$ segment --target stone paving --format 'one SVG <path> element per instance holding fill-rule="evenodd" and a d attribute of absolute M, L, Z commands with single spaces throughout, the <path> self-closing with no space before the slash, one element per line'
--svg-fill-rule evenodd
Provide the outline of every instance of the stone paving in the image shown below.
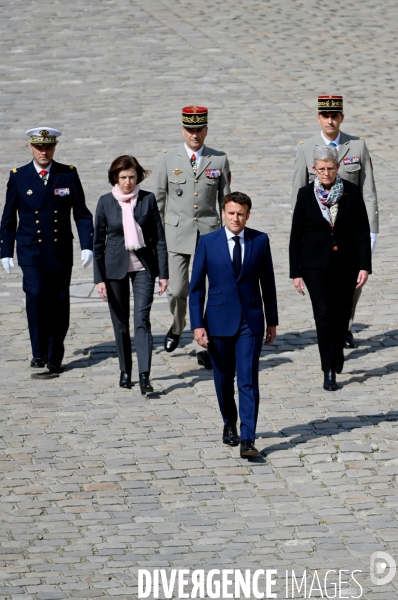
<path fill-rule="evenodd" d="M 2 125 L 2 155 L 0 161 L 0 200 L 3 204 L 8 171 L 30 160 L 24 130 L 42 123 L 64 130 L 55 158 L 77 166 L 93 213 L 99 196 L 109 189 L 105 172 L 117 154 L 133 153 L 151 170 L 160 151 L 179 142 L 179 110 L 188 103 L 206 104 L 210 109 L 209 144 L 228 152 L 233 173 L 232 189 L 246 191 L 255 202 L 250 224 L 270 233 L 277 280 L 281 324 L 275 344 L 265 349 L 261 360 L 261 401 L 257 443 L 265 457 L 248 463 L 220 442 L 221 425 L 211 374 L 197 367 L 190 330 L 183 334 L 181 347 L 170 356 L 163 351 L 163 337 L 171 323 L 165 298 L 155 298 L 152 316 L 155 341 L 152 376 L 155 393 L 149 398 L 118 388 L 118 365 L 107 305 L 96 298 L 91 270 L 81 269 L 76 243 L 72 293 L 71 325 L 66 342 L 65 372 L 59 379 L 43 382 L 31 380 L 29 343 L 19 268 L 0 276 L 0 400 L 1 404 L 0 473 L 0 599 L 17 600 L 137 598 L 137 568 L 278 569 L 277 598 L 285 597 L 284 571 L 317 573 L 322 581 L 327 569 L 363 570 L 356 577 L 364 589 L 360 598 L 382 600 L 396 599 L 398 578 L 380 586 L 369 580 L 369 556 L 380 549 L 398 558 L 398 461 L 397 420 L 398 360 L 396 193 L 398 174 L 396 67 L 396 1 L 355 0 L 327 5 L 311 0 L 216 0 L 208 4 L 178 0 L 120 0 L 1 3 L 0 105 Z M 380 205 L 381 229 L 374 258 L 374 271 L 359 304 L 354 331 L 360 346 L 348 354 L 337 393 L 324 392 L 309 297 L 299 298 L 288 279 L 287 253 L 290 219 L 290 191 L 295 143 L 317 131 L 316 96 L 320 93 L 344 93 L 347 132 L 365 136 L 372 153 Z M 338 597 L 360 597 L 351 578 Z M 327 597 L 316 585 L 310 596 L 298 591 L 294 597 Z"/>

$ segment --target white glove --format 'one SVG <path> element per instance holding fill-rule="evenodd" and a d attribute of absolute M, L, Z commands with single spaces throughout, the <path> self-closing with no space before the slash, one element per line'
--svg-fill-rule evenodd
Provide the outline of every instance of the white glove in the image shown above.
<path fill-rule="evenodd" d="M 85 249 L 87 250 L 82 250 L 81 257 L 82 263 L 82 267 L 85 268 L 89 266 L 92 261 L 93 257 L 93 253 L 91 250 Z"/>
<path fill-rule="evenodd" d="M 6 257 L 8 258 L 3 258 L 1 259 L 3 267 L 6 273 L 9 274 L 11 273 L 11 268 L 15 267 L 14 266 L 14 263 L 13 258 Z"/>
<path fill-rule="evenodd" d="M 373 254 L 376 245 L 377 239 L 377 234 L 375 233 L 370 233 L 371 243 L 371 251 Z"/>

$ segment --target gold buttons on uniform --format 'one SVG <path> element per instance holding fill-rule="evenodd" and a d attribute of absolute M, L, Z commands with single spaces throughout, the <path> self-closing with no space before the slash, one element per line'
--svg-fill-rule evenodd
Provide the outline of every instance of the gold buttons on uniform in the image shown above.
<path fill-rule="evenodd" d="M 59 211 L 55 210 L 54 209 L 54 213 L 57 213 Z"/>
<path fill-rule="evenodd" d="M 41 238 L 40 240 L 39 238 L 38 242 L 42 242 Z"/>
<path fill-rule="evenodd" d="M 59 221 L 55 220 L 53 221 L 56 223 Z"/>
<path fill-rule="evenodd" d="M 35 214 L 38 214 L 39 211 L 38 212 L 36 209 Z"/>
<path fill-rule="evenodd" d="M 55 239 L 54 242 L 57 242 L 57 239 Z"/>
<path fill-rule="evenodd" d="M 39 222 L 39 220 L 36 220 L 36 224 L 40 223 Z"/>
<path fill-rule="evenodd" d="M 195 178 L 194 183 L 198 183 L 198 179 L 196 179 Z"/>
<path fill-rule="evenodd" d="M 198 207 L 198 205 L 195 204 L 194 207 L 196 210 Z"/>
<path fill-rule="evenodd" d="M 39 231 L 38 229 L 37 233 L 41 233 L 40 229 Z"/>
<path fill-rule="evenodd" d="M 198 192 L 194 192 L 194 196 L 198 196 Z"/>
<path fill-rule="evenodd" d="M 197 221 L 197 218 L 195 216 L 193 220 L 196 221 Z"/>
<path fill-rule="evenodd" d="M 57 230 L 54 230 L 54 232 L 57 232 Z"/>
<path fill-rule="evenodd" d="M 166 219 L 165 223 L 169 223 L 168 219 L 167 221 Z"/>

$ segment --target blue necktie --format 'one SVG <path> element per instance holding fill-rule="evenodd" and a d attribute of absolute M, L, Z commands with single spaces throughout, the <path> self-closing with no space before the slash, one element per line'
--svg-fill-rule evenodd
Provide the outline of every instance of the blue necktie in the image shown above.
<path fill-rule="evenodd" d="M 337 144 L 335 142 L 331 142 L 330 141 L 329 146 L 332 146 L 337 147 Z"/>
<path fill-rule="evenodd" d="M 233 251 L 233 257 L 232 261 L 234 270 L 236 277 L 240 277 L 239 276 L 241 269 L 242 257 L 241 250 L 240 237 L 238 236 L 233 236 L 232 239 L 234 240 L 235 244 Z"/>

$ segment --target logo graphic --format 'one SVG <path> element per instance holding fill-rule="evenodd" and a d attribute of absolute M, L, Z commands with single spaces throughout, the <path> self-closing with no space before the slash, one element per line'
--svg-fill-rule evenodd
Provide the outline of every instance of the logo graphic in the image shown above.
<path fill-rule="evenodd" d="M 391 555 L 382 551 L 376 551 L 371 555 L 370 562 L 370 577 L 373 584 L 381 586 L 390 583 L 396 574 L 396 565 L 395 561 Z"/>

